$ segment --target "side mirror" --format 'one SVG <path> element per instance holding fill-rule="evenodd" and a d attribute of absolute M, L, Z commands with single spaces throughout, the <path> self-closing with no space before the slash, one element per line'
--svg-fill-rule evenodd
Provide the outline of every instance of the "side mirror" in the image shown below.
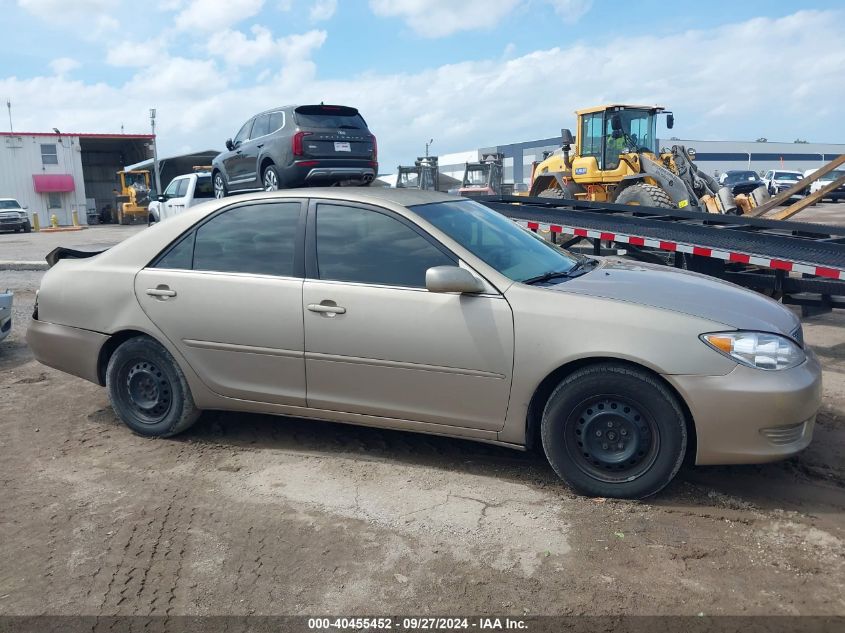
<path fill-rule="evenodd" d="M 691 160 L 695 160 L 696 156 L 696 150 L 693 148 L 688 148 L 687 151 L 688 156 Z"/>
<path fill-rule="evenodd" d="M 225 145 L 227 149 L 227 150 L 232 151 L 234 150 L 234 144 L 231 138 L 230 138 L 225 141 Z"/>
<path fill-rule="evenodd" d="M 437 266 L 428 269 L 426 272 L 426 288 L 429 292 L 446 293 L 480 293 L 484 291 L 485 287 L 482 281 L 467 270 L 456 266 Z"/>
<path fill-rule="evenodd" d="M 667 116 L 667 128 L 671 130 L 674 126 L 674 117 L 673 113 L 668 113 Z"/>
<path fill-rule="evenodd" d="M 157 200 L 162 203 L 167 201 L 167 198 L 164 194 L 157 196 Z"/>
<path fill-rule="evenodd" d="M 622 121 L 621 117 L 618 113 L 611 116 L 611 126 L 613 131 L 622 131 Z"/>
<path fill-rule="evenodd" d="M 565 128 L 561 130 L 562 146 L 570 146 L 575 143 L 575 140 L 570 129 Z"/>

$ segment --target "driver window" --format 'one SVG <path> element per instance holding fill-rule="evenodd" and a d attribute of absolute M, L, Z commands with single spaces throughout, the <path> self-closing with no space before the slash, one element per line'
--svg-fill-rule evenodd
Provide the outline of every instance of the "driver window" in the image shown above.
<path fill-rule="evenodd" d="M 172 181 L 166 189 L 163 195 L 167 198 L 171 198 L 175 196 L 176 188 L 177 190 L 179 183 L 179 179 Z"/>

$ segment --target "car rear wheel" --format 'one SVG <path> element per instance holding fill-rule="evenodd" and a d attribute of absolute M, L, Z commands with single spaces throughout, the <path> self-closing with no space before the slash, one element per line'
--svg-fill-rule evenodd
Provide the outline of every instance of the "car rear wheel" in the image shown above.
<path fill-rule="evenodd" d="M 227 193 L 227 187 L 224 178 L 220 172 L 215 172 L 213 180 L 213 185 L 214 195 L 216 199 L 221 199 L 226 197 Z"/>
<path fill-rule="evenodd" d="M 137 434 L 150 437 L 170 437 L 188 429 L 201 414 L 195 406 L 184 374 L 168 351 L 151 337 L 141 336 L 126 341 L 115 350 L 109 361 L 106 372 L 106 385 L 113 408 L 124 423 Z"/>
<path fill-rule="evenodd" d="M 268 165 L 264 170 L 262 178 L 263 189 L 266 191 L 277 191 L 280 187 L 279 183 L 280 181 L 275 165 Z"/>
<path fill-rule="evenodd" d="M 668 388 L 647 372 L 626 366 L 608 363 L 594 365 L 578 370 L 562 381 L 547 402 L 541 424 L 542 445 L 552 467 L 565 482 L 580 493 L 591 496 L 626 498 L 643 498 L 657 493 L 674 478 L 684 459 L 687 441 L 685 418 L 677 400 Z"/>

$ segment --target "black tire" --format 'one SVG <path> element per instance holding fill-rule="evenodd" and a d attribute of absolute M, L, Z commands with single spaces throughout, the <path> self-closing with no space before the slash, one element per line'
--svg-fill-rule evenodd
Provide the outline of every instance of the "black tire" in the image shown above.
<path fill-rule="evenodd" d="M 656 186 L 644 183 L 638 183 L 625 188 L 614 201 L 617 204 L 622 204 L 664 208 L 676 208 L 670 197 L 664 190 Z"/>
<path fill-rule="evenodd" d="M 264 191 L 278 191 L 281 187 L 281 181 L 278 170 L 275 165 L 270 164 L 265 167 L 262 173 L 262 177 L 261 186 Z"/>
<path fill-rule="evenodd" d="M 189 387 L 183 373 L 169 352 L 155 340 L 146 336 L 139 336 L 128 340 L 120 345 L 111 356 L 106 371 L 106 385 L 113 409 L 124 423 L 135 433 L 149 437 L 170 437 L 188 429 L 199 417 L 200 411 L 195 407 Z"/>
<path fill-rule="evenodd" d="M 684 415 L 675 396 L 654 377 L 645 371 L 619 364 L 603 363 L 583 368 L 566 377 L 550 396 L 543 413 L 541 435 L 544 451 L 551 465 L 560 478 L 579 493 L 590 496 L 640 499 L 657 493 L 673 479 L 683 462 L 687 444 L 687 433 Z"/>
<path fill-rule="evenodd" d="M 573 199 L 574 197 L 568 189 L 562 188 L 555 186 L 540 192 L 537 197 L 541 198 L 564 199 Z"/>
<path fill-rule="evenodd" d="M 225 179 L 220 171 L 216 171 L 213 175 L 213 191 L 216 199 L 224 199 L 228 194 L 228 188 Z"/>
<path fill-rule="evenodd" d="M 33 230 L 32 229 L 31 223 L 27 221 L 24 226 L 23 228 L 23 232 L 25 233 L 29 233 Z"/>

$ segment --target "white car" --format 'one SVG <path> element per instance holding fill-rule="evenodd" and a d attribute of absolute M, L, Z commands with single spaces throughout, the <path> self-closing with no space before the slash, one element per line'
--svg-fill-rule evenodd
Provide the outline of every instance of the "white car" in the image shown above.
<path fill-rule="evenodd" d="M 158 222 L 174 216 L 193 206 L 214 198 L 213 186 L 210 172 L 202 171 L 176 177 L 170 183 L 163 194 L 159 195 L 157 200 L 151 202 L 148 209 L 149 213 L 148 223 Z"/>
<path fill-rule="evenodd" d="M 28 233 L 32 230 L 30 221 L 26 211 L 26 207 L 22 207 L 17 200 L 10 198 L 0 198 L 0 230 L 11 230 L 17 232 L 22 231 Z"/>
<path fill-rule="evenodd" d="M 810 194 L 815 193 L 828 185 L 832 182 L 845 176 L 845 170 L 844 169 L 834 170 L 823 176 L 811 184 L 809 190 Z M 821 201 L 828 199 L 832 202 L 837 202 L 841 199 L 845 199 L 845 184 L 831 191 L 823 197 Z M 804 172 L 805 177 L 817 171 L 816 169 Z"/>
<path fill-rule="evenodd" d="M 769 170 L 763 177 L 763 182 L 772 196 L 777 194 L 794 186 L 798 182 L 803 179 L 804 175 L 801 171 L 787 170 Z M 795 196 L 803 195 L 802 191 L 795 194 Z"/>

